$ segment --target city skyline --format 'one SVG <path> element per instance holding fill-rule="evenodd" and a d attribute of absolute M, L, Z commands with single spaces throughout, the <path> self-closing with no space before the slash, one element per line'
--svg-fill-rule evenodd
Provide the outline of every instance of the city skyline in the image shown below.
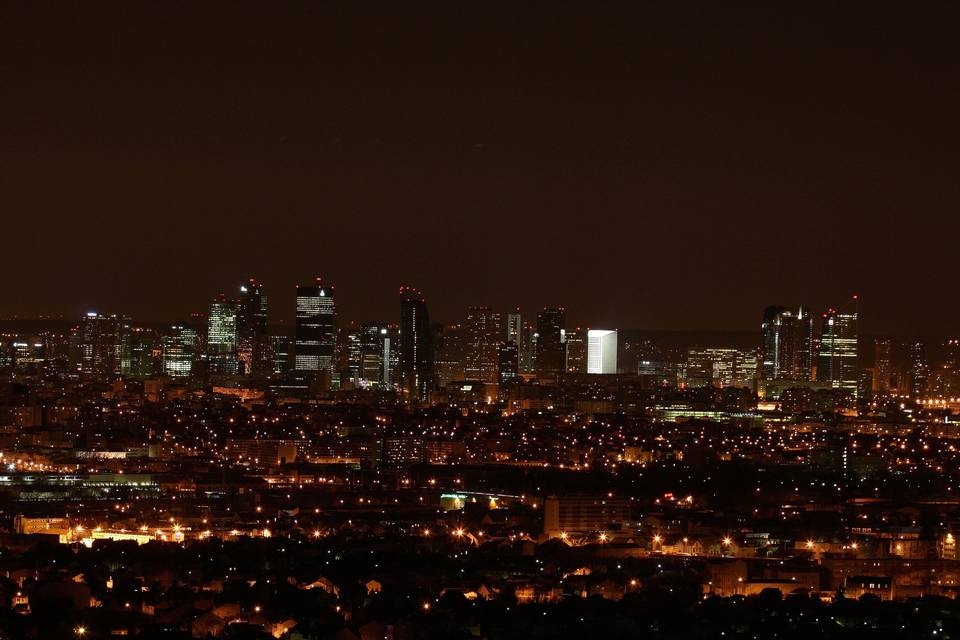
<path fill-rule="evenodd" d="M 0 611 L 0 639 L 441 640 L 823 638 L 960 638 L 960 302 L 953 293 L 959 228 L 960 3 L 831 3 L 338 3 L 293 1 L 280 3 L 9 4 L 0 19 L 0 212 Z"/>
<path fill-rule="evenodd" d="M 448 310 L 449 315 L 434 314 L 447 323 L 461 322 L 472 307 L 487 307 L 502 315 L 514 311 L 535 315 L 541 310 L 556 307 L 564 308 L 572 324 L 595 328 L 613 327 L 647 331 L 716 332 L 738 333 L 755 331 L 764 321 L 753 317 L 743 324 L 729 325 L 711 315 L 709 322 L 683 322 L 667 326 L 649 326 L 626 321 L 620 324 L 603 319 L 624 317 L 613 303 L 601 311 L 589 310 L 561 301 L 548 302 L 540 306 L 519 304 L 509 300 L 500 305 L 474 301 L 456 309 L 439 294 L 429 298 L 431 306 Z M 55 313 L 0 314 L 0 320 L 34 320 L 55 319 L 69 322 L 88 313 L 118 313 L 133 316 L 141 323 L 160 324 L 206 316 L 212 296 L 208 295 L 205 299 L 187 304 L 170 302 L 166 306 L 184 308 L 183 312 L 157 316 L 142 316 L 131 313 L 130 309 L 137 306 L 128 301 L 110 305 L 84 304 L 71 311 Z M 382 299 L 367 295 L 365 291 L 356 292 L 352 301 L 347 297 L 337 299 L 338 325 L 375 320 L 391 322 L 396 314 L 391 302 L 394 288 L 380 284 L 376 288 L 384 291 Z M 270 326 L 286 326 L 292 331 L 296 323 L 296 295 L 285 296 L 277 292 L 278 287 L 252 275 L 249 280 L 268 290 L 271 302 L 265 319 Z M 922 336 L 932 338 L 951 337 L 957 332 L 945 324 L 939 333 L 935 328 L 917 330 L 922 323 L 888 331 L 890 324 L 882 318 L 866 315 L 867 321 L 863 335 L 902 337 Z M 839 301 L 857 300 L 858 306 L 872 312 L 876 307 L 853 292 L 836 299 L 828 300 L 821 305 L 774 296 L 773 300 L 779 304 L 798 305 L 818 315 L 836 307 Z M 249 284 L 246 278 L 237 278 L 233 287 L 215 287 L 211 290 L 232 299 L 240 299 L 244 294 L 243 289 Z M 756 316 L 755 309 L 770 304 L 770 300 L 758 300 L 751 309 L 737 310 L 736 317 Z M 358 300 L 364 301 L 364 308 L 374 308 L 373 315 L 358 315 Z M 323 280 L 336 287 L 336 280 L 315 276 L 316 281 Z M 601 319 L 589 322 L 580 319 L 589 315 Z M 295 284 L 287 287 L 294 291 L 304 285 Z M 309 282 L 312 278 L 302 278 L 294 282 Z M 458 295 L 465 295 L 462 287 Z M 822 295 L 812 296 L 819 300 Z"/>
<path fill-rule="evenodd" d="M 263 326 L 295 333 L 297 313 L 296 296 L 286 301 L 260 279 L 252 278 L 237 280 L 236 291 L 221 287 L 216 295 L 209 298 L 190 312 L 166 317 L 135 317 L 126 308 L 100 307 L 88 304 L 75 314 L 0 316 L 0 322 L 56 321 L 70 323 L 90 314 L 120 315 L 131 318 L 140 324 L 153 326 L 179 322 L 206 321 L 211 309 L 211 301 L 228 299 L 240 308 L 250 283 L 256 283 L 256 292 L 268 291 L 271 302 L 268 308 L 266 302 L 267 294 L 263 294 L 263 308 L 259 312 Z M 451 316 L 434 317 L 434 321 L 455 325 L 467 322 L 473 309 L 485 309 L 497 316 L 498 330 L 507 330 L 507 316 L 519 316 L 535 325 L 537 315 L 547 309 L 558 308 L 563 310 L 568 325 L 572 328 L 581 326 L 585 329 L 624 329 L 636 331 L 717 334 L 731 334 L 765 333 L 766 319 L 754 317 L 753 322 L 745 326 L 729 327 L 708 322 L 700 326 L 678 326 L 654 327 L 597 322 L 592 324 L 577 321 L 577 309 L 563 304 L 546 304 L 541 307 L 525 306 L 509 303 L 503 306 L 472 303 L 459 310 L 454 309 Z M 756 316 L 756 308 L 767 306 L 768 312 L 798 306 L 808 317 L 808 321 L 819 322 L 821 317 L 839 306 L 856 304 L 859 309 L 864 305 L 859 295 L 852 295 L 839 301 L 834 300 L 820 307 L 804 303 L 796 304 L 787 300 L 788 307 L 769 306 L 770 301 L 760 302 L 751 315 Z M 388 297 L 382 314 L 370 316 L 347 315 L 343 310 L 342 300 L 338 295 L 334 326 L 341 328 L 367 322 L 398 323 L 398 315 L 389 303 L 392 297 Z M 908 331 L 904 333 L 859 329 L 860 335 L 877 337 L 947 339 L 956 335 L 956 331 L 947 331 L 941 334 Z M 442 304 L 434 305 L 438 298 L 423 297 L 433 306 L 448 307 Z M 331 290 L 337 285 L 317 275 L 316 282 L 328 281 Z M 866 324 L 871 327 L 884 324 L 875 320 Z M 284 301 L 289 304 L 278 309 L 279 301 Z M 302 289 L 304 285 L 296 284 L 294 289 Z M 778 304 L 786 301 L 777 299 Z"/>

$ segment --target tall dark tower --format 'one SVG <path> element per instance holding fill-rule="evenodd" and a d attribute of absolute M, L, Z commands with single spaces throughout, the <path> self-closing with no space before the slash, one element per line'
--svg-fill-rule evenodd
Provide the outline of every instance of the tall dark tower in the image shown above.
<path fill-rule="evenodd" d="M 265 374 L 271 371 L 271 362 L 267 326 L 267 297 L 263 291 L 263 286 L 255 278 L 250 278 L 247 284 L 241 286 L 236 322 L 238 344 L 237 355 L 242 367 L 242 374 Z"/>
<path fill-rule="evenodd" d="M 552 308 L 546 307 L 538 314 L 535 359 L 535 367 L 537 375 L 542 379 L 555 379 L 565 368 L 565 346 L 563 342 L 563 335 L 565 328 L 565 310 L 561 307 Z"/>
<path fill-rule="evenodd" d="M 426 303 L 421 292 L 417 289 L 405 286 L 400 288 L 400 356 L 399 360 L 400 372 L 399 381 L 402 394 L 411 401 L 428 402 L 432 384 L 432 360 L 430 338 L 430 326 Z"/>
<path fill-rule="evenodd" d="M 873 389 L 874 393 L 885 394 L 890 391 L 890 385 L 892 369 L 891 368 L 891 361 L 892 343 L 890 338 L 876 338 L 875 343 L 874 374 L 873 381 Z"/>
<path fill-rule="evenodd" d="M 296 296 L 296 311 L 294 368 L 296 372 L 309 375 L 324 375 L 331 381 L 336 343 L 334 287 L 323 285 L 318 277 L 315 285 L 297 285 Z"/>

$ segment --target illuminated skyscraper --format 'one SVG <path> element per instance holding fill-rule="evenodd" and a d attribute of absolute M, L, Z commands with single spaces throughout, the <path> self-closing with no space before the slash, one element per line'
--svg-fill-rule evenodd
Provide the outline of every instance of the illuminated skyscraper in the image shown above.
<path fill-rule="evenodd" d="M 237 354 L 241 367 L 240 373 L 248 375 L 269 373 L 271 367 L 269 338 L 267 332 L 267 297 L 263 291 L 263 286 L 256 279 L 250 278 L 247 284 L 241 286 L 236 320 L 237 338 Z"/>
<path fill-rule="evenodd" d="M 952 396 L 960 395 L 960 339 L 953 338 L 946 341 L 944 345 L 946 350 L 944 363 L 942 367 L 942 374 L 946 387 L 946 392 Z"/>
<path fill-rule="evenodd" d="M 587 372 L 591 374 L 617 374 L 617 330 L 600 330 L 590 329 L 587 334 Z"/>
<path fill-rule="evenodd" d="M 914 340 L 910 345 L 910 368 L 909 372 L 910 386 L 910 395 L 915 398 L 924 396 L 927 391 L 930 371 L 927 356 L 926 346 L 924 342 L 919 340 Z"/>
<path fill-rule="evenodd" d="M 293 365 L 292 345 L 293 341 L 289 335 L 275 335 L 270 337 L 270 351 L 271 373 L 280 375 L 289 373 Z"/>
<path fill-rule="evenodd" d="M 156 374 L 159 357 L 160 344 L 154 331 L 139 326 L 128 330 L 123 337 L 121 364 L 121 373 L 125 376 L 141 378 L 148 377 Z"/>
<path fill-rule="evenodd" d="M 692 348 L 688 350 L 684 382 L 688 387 L 704 387 L 708 386 L 752 388 L 757 371 L 757 356 L 755 351 L 721 347 L 713 348 Z"/>
<path fill-rule="evenodd" d="M 192 372 L 192 368 L 198 337 L 195 330 L 184 324 L 173 324 L 162 338 L 162 358 L 164 374 L 173 378 L 189 378 Z"/>
<path fill-rule="evenodd" d="M 383 378 L 382 383 L 385 388 L 400 389 L 400 359 L 401 355 L 400 346 L 400 328 L 398 324 L 387 324 L 383 336 Z"/>
<path fill-rule="evenodd" d="M 945 362 L 945 368 L 954 374 L 960 374 L 960 339 L 952 338 L 954 339 L 948 339 L 944 345 L 946 353 Z"/>
<path fill-rule="evenodd" d="M 534 326 L 529 323 L 524 323 L 521 329 L 521 339 L 519 344 L 520 358 L 520 372 L 526 374 L 533 373 L 535 368 L 536 337 L 536 330 Z"/>
<path fill-rule="evenodd" d="M 388 334 L 388 329 L 383 323 L 375 322 L 367 322 L 362 324 L 360 332 L 360 353 L 359 370 L 361 383 L 365 385 L 383 385 L 385 381 L 385 362 L 389 357 L 389 353 L 385 351 L 385 340 Z"/>
<path fill-rule="evenodd" d="M 311 285 L 297 286 L 296 295 L 295 349 L 294 368 L 296 372 L 309 375 L 324 374 L 329 382 L 332 378 L 336 343 L 334 286 L 323 286 L 317 277 L 317 284 Z"/>
<path fill-rule="evenodd" d="M 82 374 L 100 379 L 107 379 L 120 375 L 123 337 L 129 327 L 129 319 L 116 315 L 106 315 L 89 311 L 78 326 L 78 341 L 79 351 L 77 359 L 78 369 Z"/>
<path fill-rule="evenodd" d="M 873 383 L 873 392 L 880 394 L 887 394 L 890 390 L 890 385 L 892 369 L 891 368 L 891 350 L 892 344 L 890 338 L 877 338 L 875 341 L 875 353 Z"/>
<path fill-rule="evenodd" d="M 566 361 L 565 368 L 566 372 L 578 374 L 587 373 L 587 340 L 586 331 L 578 327 L 570 331 L 565 332 L 565 341 Z"/>
<path fill-rule="evenodd" d="M 517 346 L 518 350 L 522 348 L 523 327 L 522 318 L 519 307 L 513 312 L 506 314 L 505 337 L 505 342 L 512 342 Z"/>
<path fill-rule="evenodd" d="M 426 303 L 420 290 L 409 287 L 401 287 L 399 350 L 400 386 L 403 395 L 412 401 L 428 401 L 432 389 L 432 360 L 430 338 L 430 326 Z"/>
<path fill-rule="evenodd" d="M 536 338 L 535 365 L 536 373 L 541 379 L 554 380 L 564 370 L 566 356 L 563 336 L 565 329 L 565 310 L 561 308 L 548 308 L 538 314 Z"/>
<path fill-rule="evenodd" d="M 352 323 L 348 327 L 339 329 L 340 336 L 337 342 L 338 360 L 343 361 L 338 363 L 338 368 L 345 373 L 347 379 L 355 385 L 360 383 L 361 351 L 360 347 L 361 339 L 361 329 Z"/>
<path fill-rule="evenodd" d="M 500 314 L 495 312 L 489 307 L 469 307 L 467 311 L 465 324 L 464 375 L 466 379 L 477 380 L 487 383 L 497 383 L 498 352 L 499 346 L 502 341 L 503 331 Z"/>
<path fill-rule="evenodd" d="M 827 313 L 823 314 L 817 370 L 817 380 L 830 383 L 835 388 L 847 390 L 856 400 L 859 380 L 858 363 L 858 315 L 856 311 L 844 313 L 830 308 Z"/>
<path fill-rule="evenodd" d="M 235 375 L 238 370 L 237 347 L 237 303 L 221 294 L 210 304 L 207 327 L 207 357 L 209 372 L 214 375 Z"/>
<path fill-rule="evenodd" d="M 518 377 L 519 352 L 517 346 L 514 342 L 501 342 L 498 349 L 498 384 L 502 386 L 512 384 Z"/>
<path fill-rule="evenodd" d="M 762 378 L 769 380 L 785 379 L 790 380 L 810 380 L 812 376 L 813 352 L 813 321 L 812 314 L 802 306 L 795 309 L 773 306 L 765 309 L 762 327 Z"/>

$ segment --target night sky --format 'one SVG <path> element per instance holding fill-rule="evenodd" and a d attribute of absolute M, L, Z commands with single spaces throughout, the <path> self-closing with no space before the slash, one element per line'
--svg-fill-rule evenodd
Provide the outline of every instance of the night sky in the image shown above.
<path fill-rule="evenodd" d="M 341 319 L 392 319 L 398 315 L 397 288 L 405 282 L 423 288 L 435 320 L 458 321 L 469 303 L 535 310 L 546 304 L 565 304 L 571 321 L 624 328 L 755 329 L 767 304 L 804 302 L 820 309 L 859 292 L 865 332 L 943 336 L 958 330 L 957 244 L 960 225 L 960 6 L 946 2 L 794 4 L 804 13 L 789 13 L 778 3 L 632 3 L 622 12 L 607 3 L 346 3 L 152 4 L 69 5 L 74 13 L 33 13 L 32 3 L 3 8 L 0 23 L 0 261 L 5 283 L 0 315 L 77 314 L 92 308 L 152 321 L 181 317 L 254 274 L 269 287 L 272 320 L 292 318 L 293 286 L 318 274 L 336 284 Z"/>

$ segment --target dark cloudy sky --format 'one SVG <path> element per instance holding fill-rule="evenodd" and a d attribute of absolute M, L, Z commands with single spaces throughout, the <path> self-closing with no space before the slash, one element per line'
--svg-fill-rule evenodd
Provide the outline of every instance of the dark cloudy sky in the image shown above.
<path fill-rule="evenodd" d="M 319 274 L 336 283 L 344 319 L 394 318 L 397 286 L 407 282 L 425 290 L 434 318 L 456 321 L 468 303 L 532 309 L 564 303 L 573 321 L 636 328 L 755 328 L 767 303 L 835 304 L 858 292 L 867 331 L 938 335 L 959 330 L 960 296 L 956 296 L 960 149 L 960 7 L 950 2 L 826 3 L 702 3 L 558 3 L 270 3 L 129 3 L 106 6 L 71 2 L 72 10 L 40 15 L 32 2 L 0 10 L 0 267 L 5 275 L 0 315 L 118 310 L 146 320 L 172 318 L 202 307 L 211 296 L 254 274 L 269 286 L 274 320 L 292 316 L 293 285 Z"/>

